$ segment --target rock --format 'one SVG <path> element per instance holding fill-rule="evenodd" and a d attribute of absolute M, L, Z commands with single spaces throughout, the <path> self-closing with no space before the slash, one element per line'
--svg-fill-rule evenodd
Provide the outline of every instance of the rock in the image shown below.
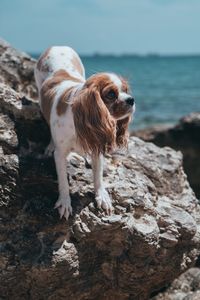
<path fill-rule="evenodd" d="M 37 97 L 37 92 L 36 85 L 34 79 L 34 73 L 33 68 L 35 64 L 35 60 L 25 53 L 18 51 L 10 46 L 7 42 L 0 38 L 0 82 L 8 85 L 15 90 L 22 93 L 27 96 L 36 99 Z"/>
<path fill-rule="evenodd" d="M 176 126 L 169 125 L 163 126 L 156 126 L 149 128 L 132 132 L 132 135 L 139 137 L 146 141 L 152 142 L 161 147 L 165 146 L 169 146 L 176 150 L 180 150 L 183 154 L 183 163 L 184 169 L 188 177 L 188 180 L 195 193 L 198 198 L 200 198 L 200 142 L 200 112 L 192 113 L 187 116 L 183 117 Z"/>
<path fill-rule="evenodd" d="M 174 280 L 170 287 L 163 293 L 161 293 L 151 299 L 154 300 L 199 300 L 200 298 L 200 269 L 198 268 L 192 268 L 187 271 Z"/>
<path fill-rule="evenodd" d="M 138 299 L 145 300 L 154 292 L 167 285 L 180 274 L 193 265 L 198 255 L 200 239 L 200 209 L 196 198 L 188 183 L 182 167 L 182 154 L 169 148 L 159 148 L 151 143 L 147 143 L 135 137 L 130 139 L 127 155 L 117 153 L 106 158 L 104 177 L 109 192 L 113 199 L 114 213 L 108 217 L 94 205 L 94 195 L 91 164 L 72 156 L 67 168 L 74 215 L 68 221 L 60 220 L 54 205 L 58 195 L 55 167 L 53 158 L 48 158 L 43 155 L 44 150 L 49 141 L 49 129 L 40 114 L 37 103 L 12 88 L 10 84 L 1 83 L 0 88 L 1 129 L 0 140 L 0 180 L 1 184 L 0 193 L 0 224 L 0 294 L 2 299 L 81 299 L 111 299 Z"/>

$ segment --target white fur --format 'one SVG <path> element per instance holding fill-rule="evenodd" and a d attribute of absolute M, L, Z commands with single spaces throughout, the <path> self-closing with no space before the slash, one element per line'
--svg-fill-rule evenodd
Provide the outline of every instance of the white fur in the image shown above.
<path fill-rule="evenodd" d="M 107 74 L 112 82 L 117 86 L 119 90 L 121 90 L 122 84 L 121 80 L 119 78 L 116 74 L 110 73 Z"/>
<path fill-rule="evenodd" d="M 119 99 L 123 101 L 125 101 L 130 97 L 132 96 L 124 92 L 121 92 L 122 86 L 122 82 L 119 77 L 115 74 L 111 73 L 107 73 L 107 74 L 112 82 L 117 86 L 119 91 L 120 91 L 119 94 Z M 121 117 L 124 118 L 124 117 L 125 116 Z"/>

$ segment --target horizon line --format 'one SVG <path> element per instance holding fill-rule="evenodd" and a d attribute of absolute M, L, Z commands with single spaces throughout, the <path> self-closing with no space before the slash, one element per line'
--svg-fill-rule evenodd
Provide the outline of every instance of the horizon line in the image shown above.
<path fill-rule="evenodd" d="M 196 57 L 200 56 L 200 53 L 171 53 L 167 54 L 159 53 L 136 53 L 118 53 L 120 54 L 114 53 L 107 53 L 96 52 L 92 53 L 83 53 L 78 55 L 81 57 L 92 57 L 96 58 L 101 57 L 111 57 L 115 58 L 126 57 L 139 57 L 143 58 L 150 57 L 154 58 L 165 57 Z M 42 53 L 44 51 L 40 52 L 34 52 L 26 51 L 30 56 L 34 56 L 39 57 Z"/>

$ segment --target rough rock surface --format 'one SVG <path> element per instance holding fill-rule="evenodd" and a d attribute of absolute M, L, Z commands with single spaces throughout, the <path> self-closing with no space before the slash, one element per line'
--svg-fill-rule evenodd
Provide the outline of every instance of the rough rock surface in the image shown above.
<path fill-rule="evenodd" d="M 191 268 L 183 274 L 178 278 L 174 280 L 169 289 L 168 289 L 164 292 L 159 294 L 155 297 L 154 297 L 150 300 L 199 300 L 200 298 L 200 269 L 198 268 Z"/>
<path fill-rule="evenodd" d="M 94 299 L 119 299 L 124 300 L 128 299 L 145 300 L 154 292 L 165 286 L 193 264 L 199 252 L 200 232 L 200 211 L 198 203 L 182 169 L 182 154 L 169 148 L 159 148 L 151 143 L 147 143 L 135 137 L 130 139 L 129 148 L 127 155 L 117 154 L 107 157 L 104 178 L 113 199 L 114 212 L 112 216 L 106 216 L 95 207 L 91 165 L 83 160 L 72 157 L 68 164 L 68 174 L 74 214 L 68 222 L 59 219 L 58 213 L 53 208 L 58 195 L 54 161 L 42 154 L 49 140 L 49 129 L 41 117 L 36 103 L 22 95 L 23 86 L 17 91 L 4 82 L 0 86 L 0 144 L 1 148 L 0 157 L 0 271 L 0 299 L 75 299 L 79 300 Z"/>
<path fill-rule="evenodd" d="M 197 197 L 200 199 L 200 112 L 195 112 L 197 113 L 192 113 L 182 118 L 179 123 L 175 126 L 155 126 L 151 128 L 135 131 L 131 134 L 141 138 L 146 141 L 152 142 L 161 147 L 165 146 L 169 146 L 176 150 L 180 150 L 183 154 L 183 161 L 184 169 L 188 177 L 188 179 Z"/>
<path fill-rule="evenodd" d="M 37 98 L 37 91 L 34 79 L 34 73 L 33 69 L 35 62 L 35 60 L 25 53 L 18 51 L 10 46 L 7 42 L 0 38 L 0 82 L 7 84 L 12 88 L 19 92 L 21 92 L 26 95 L 34 99 Z"/>

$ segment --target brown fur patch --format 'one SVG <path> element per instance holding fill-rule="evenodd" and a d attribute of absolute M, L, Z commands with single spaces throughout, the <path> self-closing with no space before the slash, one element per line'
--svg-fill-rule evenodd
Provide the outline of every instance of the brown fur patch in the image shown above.
<path fill-rule="evenodd" d="M 118 99 L 118 100 L 114 102 L 112 106 L 109 108 L 112 115 L 115 119 L 119 119 L 128 114 L 129 112 L 130 107 L 128 106 L 127 106 L 126 102 Z"/>
<path fill-rule="evenodd" d="M 40 95 L 41 99 L 41 109 L 45 119 L 49 125 L 50 119 L 50 115 L 53 102 L 56 93 L 54 89 L 53 88 L 49 89 L 49 84 L 47 83 L 45 83 L 42 88 L 41 91 Z"/>
<path fill-rule="evenodd" d="M 45 81 L 42 87 L 40 95 L 41 97 L 41 106 L 43 114 L 48 124 L 50 120 L 50 114 L 54 98 L 56 93 L 55 91 L 55 87 L 65 80 L 70 80 L 76 82 L 81 82 L 81 80 L 72 76 L 66 71 L 63 69 L 59 70 L 53 74 L 53 76 Z M 57 107 L 57 111 L 59 115 L 60 115 L 66 111 L 67 105 L 64 101 L 67 97 L 64 92 L 60 99 L 59 104 Z M 66 89 L 66 94 L 68 93 L 69 89 Z"/>
<path fill-rule="evenodd" d="M 90 77 L 86 82 L 85 86 L 88 87 L 95 87 L 100 91 L 104 90 L 102 89 L 108 86 L 108 84 L 111 84 L 112 83 L 108 75 L 107 75 L 103 73 L 100 73 Z"/>
<path fill-rule="evenodd" d="M 131 120 L 131 116 L 129 116 L 121 120 L 118 120 L 117 123 L 117 130 L 116 139 L 116 143 L 118 147 L 122 147 L 127 148 L 129 135 L 128 128 L 129 124 Z"/>
<path fill-rule="evenodd" d="M 43 70 L 44 66 L 43 64 L 43 60 L 47 57 L 49 53 L 51 48 L 48 48 L 40 57 L 37 63 L 37 66 L 38 70 Z"/>
<path fill-rule="evenodd" d="M 66 80 L 65 77 L 61 76 L 63 75 L 59 73 L 57 75 L 55 72 L 54 76 L 46 80 L 43 85 L 41 89 L 40 98 L 41 96 L 41 106 L 43 114 L 48 124 L 49 124 L 50 118 L 50 114 L 54 98 L 55 98 L 56 90 L 55 92 L 55 87 L 65 80 Z"/>
<path fill-rule="evenodd" d="M 68 80 L 80 83 L 85 81 L 83 80 L 82 80 L 79 78 L 73 76 L 69 74 L 66 70 L 62 69 L 59 70 L 54 73 L 54 76 L 58 77 L 62 77 L 64 81 L 65 80 Z"/>
<path fill-rule="evenodd" d="M 62 95 L 60 97 L 58 101 L 57 108 L 57 113 L 59 116 L 65 113 L 67 109 L 68 103 L 69 105 L 68 101 L 72 92 L 74 88 L 75 87 L 72 87 L 64 91 Z"/>
<path fill-rule="evenodd" d="M 101 98 L 98 89 L 95 87 L 86 88 L 81 91 L 81 94 L 73 101 L 72 108 L 77 137 L 83 149 L 87 153 L 96 153 L 94 154 L 104 153 L 112 151 L 115 147 L 116 133 L 116 122 L 109 112 L 106 106 Z"/>

